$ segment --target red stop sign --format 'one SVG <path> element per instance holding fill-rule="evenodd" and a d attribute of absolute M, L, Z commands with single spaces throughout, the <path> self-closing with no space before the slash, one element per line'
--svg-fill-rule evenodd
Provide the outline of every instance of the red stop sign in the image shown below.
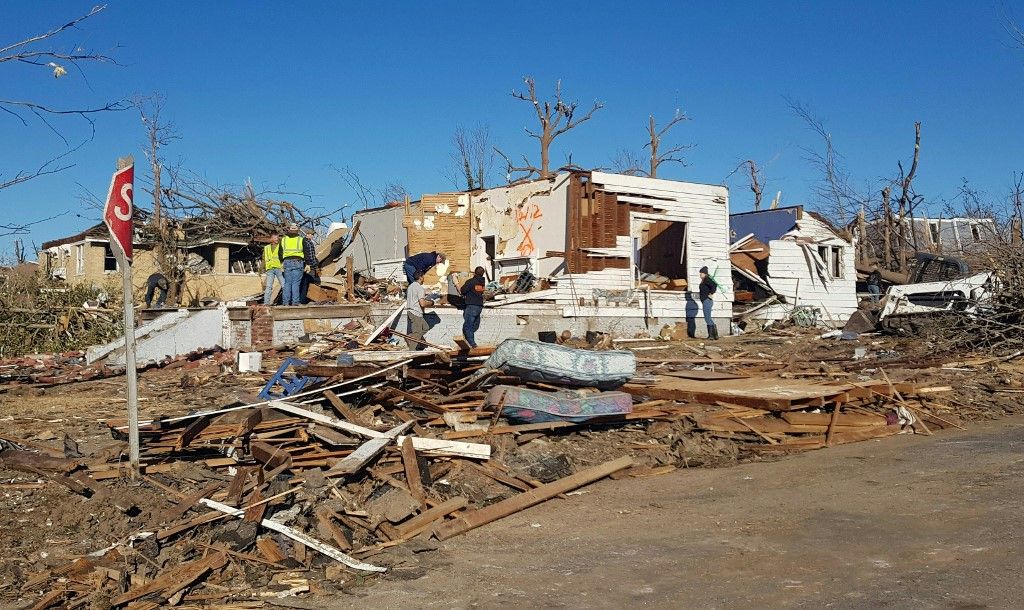
<path fill-rule="evenodd" d="M 133 185 L 134 165 L 130 165 L 114 173 L 104 209 L 104 221 L 110 232 L 113 242 L 129 262 L 132 260 L 133 222 Z"/>

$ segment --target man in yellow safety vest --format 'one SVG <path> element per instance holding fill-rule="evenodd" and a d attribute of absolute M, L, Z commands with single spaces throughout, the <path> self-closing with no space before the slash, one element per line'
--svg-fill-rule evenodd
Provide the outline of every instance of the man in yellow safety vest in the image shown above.
<path fill-rule="evenodd" d="M 306 264 L 310 267 L 311 273 L 315 276 L 319 276 L 318 263 L 312 241 L 305 238 L 299 233 L 299 226 L 295 223 L 291 223 L 288 227 L 285 235 L 280 241 L 280 248 L 284 282 L 283 287 L 282 304 L 287 305 L 300 305 L 302 298 L 302 283 Z"/>
<path fill-rule="evenodd" d="M 265 272 L 265 288 L 263 304 L 267 305 L 272 305 L 274 281 L 276 277 L 278 285 L 283 289 L 284 281 L 282 267 L 282 261 L 280 239 L 280 235 L 275 231 L 270 237 L 270 243 L 264 246 L 263 251 L 263 260 Z"/>

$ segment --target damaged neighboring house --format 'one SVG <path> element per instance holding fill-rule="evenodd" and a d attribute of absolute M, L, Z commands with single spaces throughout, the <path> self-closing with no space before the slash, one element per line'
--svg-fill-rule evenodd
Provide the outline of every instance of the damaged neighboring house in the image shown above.
<path fill-rule="evenodd" d="M 728 191 L 726 187 L 596 172 L 573 171 L 480 191 L 426 195 L 402 208 L 386 208 L 358 213 L 352 219 L 361 223 L 361 233 L 347 254 L 365 257 L 360 248 L 371 254 L 361 265 L 379 277 L 399 269 L 405 255 L 434 250 L 448 254 L 451 269 L 463 273 L 482 265 L 490 277 L 505 286 L 519 285 L 514 294 L 501 294 L 488 303 L 479 337 L 491 339 L 487 326 L 490 319 L 505 326 L 493 332 L 506 336 L 558 329 L 635 331 L 667 323 L 686 322 L 692 331 L 700 312 L 695 294 L 701 266 L 707 266 L 721 288 L 712 314 L 725 330 L 732 315 L 732 283 L 728 255 Z M 393 230 L 400 213 L 406 251 L 399 253 L 402 238 Z M 427 274 L 426 284 L 442 283 L 435 270 Z"/>
<path fill-rule="evenodd" d="M 188 243 L 185 264 L 185 277 L 181 289 L 180 302 L 184 305 L 197 305 L 205 302 L 235 300 L 262 293 L 262 275 L 261 247 L 244 238 L 208 237 Z M 110 244 L 109 232 L 104 224 L 100 223 L 77 234 L 45 242 L 39 252 L 39 272 L 45 278 L 62 280 L 70 284 L 86 284 L 119 290 L 120 282 L 117 262 Z M 145 294 L 148 276 L 158 271 L 153 244 L 137 233 L 134 240 L 133 275 L 136 302 L 141 302 Z"/>
<path fill-rule="evenodd" d="M 780 320 L 792 317 L 805 324 L 821 322 L 834 327 L 842 326 L 857 309 L 858 301 L 856 290 L 855 247 L 849 239 L 822 217 L 799 206 L 734 214 L 730 216 L 731 236 L 730 257 L 736 286 L 737 314 L 741 319 Z"/>

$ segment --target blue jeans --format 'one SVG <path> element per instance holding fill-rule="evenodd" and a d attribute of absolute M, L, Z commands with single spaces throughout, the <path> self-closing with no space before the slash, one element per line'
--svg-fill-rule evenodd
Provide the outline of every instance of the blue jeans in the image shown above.
<path fill-rule="evenodd" d="M 872 302 L 876 303 L 880 302 L 881 288 L 882 287 L 872 284 L 867 285 L 867 289 L 871 297 L 870 297 Z"/>
<path fill-rule="evenodd" d="M 272 304 L 273 295 L 274 279 L 277 278 L 277 282 L 283 289 L 284 281 L 283 272 L 281 268 L 275 268 L 266 271 L 266 281 L 263 304 L 270 305 Z"/>
<path fill-rule="evenodd" d="M 288 258 L 283 261 L 283 280 L 282 305 L 299 305 L 301 302 L 301 284 L 304 273 L 304 260 L 299 258 Z"/>
<path fill-rule="evenodd" d="M 473 347 L 477 347 L 475 336 L 475 332 L 479 329 L 483 307 L 479 305 L 466 305 L 463 312 L 464 322 L 462 330 L 464 339 Z"/>
<path fill-rule="evenodd" d="M 712 316 L 713 300 L 708 298 L 702 302 L 703 309 L 703 313 L 706 324 L 709 328 L 715 326 Z"/>
<path fill-rule="evenodd" d="M 405 274 L 408 284 L 412 284 L 415 280 L 414 275 L 415 271 L 415 267 L 406 261 L 403 265 L 403 270 Z"/>

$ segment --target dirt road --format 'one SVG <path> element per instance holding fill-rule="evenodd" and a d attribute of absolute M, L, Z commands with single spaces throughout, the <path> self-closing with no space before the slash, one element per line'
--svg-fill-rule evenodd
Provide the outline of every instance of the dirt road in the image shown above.
<path fill-rule="evenodd" d="M 601 482 L 580 495 L 556 500 L 443 544 L 443 551 L 410 555 L 410 565 L 397 567 L 387 580 L 351 598 L 326 602 L 323 607 L 396 608 L 536 607 L 657 608 L 809 607 L 852 608 L 1024 608 L 1024 535 L 1019 524 L 1024 504 L 1024 416 L 971 426 L 970 431 L 908 438 L 902 436 L 818 451 L 771 463 L 748 464 L 730 468 L 681 471 L 660 477 Z"/>

